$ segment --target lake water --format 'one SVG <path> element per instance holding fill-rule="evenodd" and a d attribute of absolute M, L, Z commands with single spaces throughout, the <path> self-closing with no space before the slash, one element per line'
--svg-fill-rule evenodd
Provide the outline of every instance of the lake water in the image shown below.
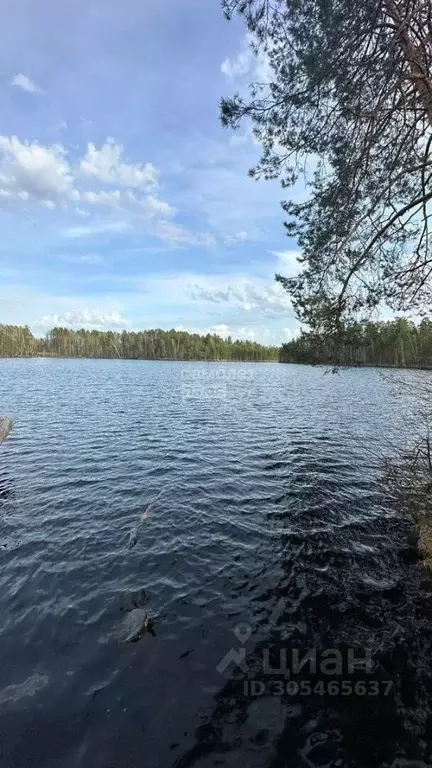
<path fill-rule="evenodd" d="M 405 766 L 405 758 L 430 761 L 432 744 L 431 691 L 431 585 L 416 557 L 409 521 L 399 519 L 383 490 L 376 457 L 404 435 L 406 401 L 391 382 L 397 375 L 367 368 L 325 376 L 322 368 L 283 365 L 38 359 L 0 361 L 0 411 L 16 420 L 13 438 L 0 448 L 0 764 L 2 768 L 183 768 L 187 766 L 304 767 L 309 766 Z M 145 609 L 154 621 L 154 635 L 146 633 L 135 643 L 122 643 L 122 624 L 135 606 Z M 286 656 L 288 669 L 308 652 L 317 661 L 285 675 L 280 663 Z M 343 666 L 335 675 L 321 665 L 332 651 Z M 371 661 L 371 667 L 348 668 L 350 655 Z"/>

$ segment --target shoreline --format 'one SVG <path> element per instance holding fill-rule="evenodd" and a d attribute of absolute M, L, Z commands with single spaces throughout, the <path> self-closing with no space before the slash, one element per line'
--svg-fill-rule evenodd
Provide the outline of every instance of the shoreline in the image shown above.
<path fill-rule="evenodd" d="M 122 361 L 151 362 L 171 362 L 194 363 L 230 363 L 253 364 L 280 364 L 280 360 L 241 360 L 219 359 L 209 359 L 191 358 L 187 359 L 177 358 L 146 358 L 124 357 L 104 357 L 65 355 L 51 354 L 39 355 L 26 355 L 14 356 L 0 355 L 0 360 L 51 359 L 86 360 L 99 360 Z"/>
<path fill-rule="evenodd" d="M 353 369 L 374 368 L 400 370 L 417 370 L 432 371 L 432 365 L 428 366 L 424 365 L 398 365 L 382 363 L 353 363 L 321 362 L 317 363 L 311 362 L 289 361 L 278 361 L 284 365 L 297 365 L 314 367 L 344 369 Z"/>

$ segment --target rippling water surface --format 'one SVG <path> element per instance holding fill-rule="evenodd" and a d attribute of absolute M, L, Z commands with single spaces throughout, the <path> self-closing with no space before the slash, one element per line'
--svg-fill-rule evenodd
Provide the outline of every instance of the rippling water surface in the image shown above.
<path fill-rule="evenodd" d="M 0 448 L 0 768 L 136 768 L 203 766 L 335 766 L 406 766 L 408 758 L 420 767 L 432 760 L 431 585 L 417 559 L 410 523 L 399 518 L 384 494 L 375 456 L 402 437 L 405 400 L 376 369 L 351 370 L 332 377 L 319 368 L 269 364 L 229 364 L 37 359 L 0 361 L 0 410 L 15 419 L 14 437 Z M 318 660 L 316 670 L 307 664 L 290 677 L 279 670 L 281 660 L 312 651 Z M 155 630 L 133 643 L 122 643 L 135 619 L 149 613 Z M 330 675 L 320 664 L 330 648 L 340 652 L 344 669 Z M 347 668 L 350 648 L 358 659 L 369 651 L 374 671 Z M 365 681 L 366 686 L 351 693 L 349 687 Z"/>

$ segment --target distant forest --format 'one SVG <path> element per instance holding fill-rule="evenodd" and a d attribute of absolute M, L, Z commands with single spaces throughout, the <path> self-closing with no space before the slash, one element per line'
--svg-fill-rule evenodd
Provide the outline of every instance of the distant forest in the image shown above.
<path fill-rule="evenodd" d="M 159 329 L 134 332 L 120 332 L 88 330 L 83 329 L 75 331 L 65 328 L 54 328 L 43 338 L 34 337 L 28 326 L 0 325 L 0 357 L 62 356 L 67 357 L 178 360 L 241 361 L 278 361 L 280 351 L 278 347 L 267 347 L 251 341 L 224 339 L 214 334 L 201 335 L 172 330 L 167 331 Z"/>
<path fill-rule="evenodd" d="M 355 323 L 344 328 L 340 333 L 324 337 L 304 332 L 296 339 L 281 346 L 280 361 L 287 363 L 300 363 L 346 365 L 380 365 L 384 366 L 432 368 L 432 321 L 425 317 L 418 326 L 404 318 L 398 318 L 392 321 Z"/>
<path fill-rule="evenodd" d="M 344 365 L 372 365 L 432 368 L 432 320 L 425 318 L 417 326 L 403 317 L 387 322 L 366 322 L 349 325 L 337 334 L 325 337 L 305 332 L 296 339 L 279 347 L 269 347 L 250 341 L 224 339 L 216 334 L 198 335 L 183 331 L 155 329 L 135 332 L 124 331 L 120 332 L 62 328 L 58 327 L 51 330 L 42 338 L 35 337 L 28 326 L 0 325 L 0 357 L 59 356 L 63 357 L 225 361 L 279 361 L 285 363 L 298 363 Z"/>

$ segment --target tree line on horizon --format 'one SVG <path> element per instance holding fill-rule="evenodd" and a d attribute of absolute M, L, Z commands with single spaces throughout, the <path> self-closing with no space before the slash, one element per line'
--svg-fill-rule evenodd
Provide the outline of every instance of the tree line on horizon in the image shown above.
<path fill-rule="evenodd" d="M 372 365 L 383 366 L 432 368 L 432 320 L 426 317 L 417 325 L 405 318 L 400 317 L 386 322 L 376 322 L 368 321 L 349 324 L 336 333 L 324 336 L 304 331 L 297 339 L 282 345 L 280 353 L 280 361 L 287 363 L 298 363 L 344 365 Z"/>
<path fill-rule="evenodd" d="M 0 357 L 62 356 L 67 357 L 145 359 L 219 361 L 248 361 L 252 362 L 275 361 L 279 360 L 279 347 L 265 346 L 249 340 L 234 340 L 230 337 L 225 339 L 215 334 L 198 335 L 184 331 L 153 329 L 138 332 L 122 331 L 72 330 L 68 328 L 56 327 L 49 331 L 43 339 L 35 337 L 28 326 L 17 326 L 0 324 Z"/>

